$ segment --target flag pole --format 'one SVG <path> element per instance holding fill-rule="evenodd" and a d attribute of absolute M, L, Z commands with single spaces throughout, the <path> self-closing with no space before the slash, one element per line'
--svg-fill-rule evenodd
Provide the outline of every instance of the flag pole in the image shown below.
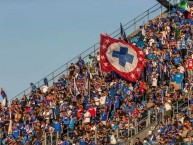
<path fill-rule="evenodd" d="M 9 121 L 8 134 L 12 134 L 12 122 L 11 115 L 12 117 L 11 108 L 11 102 L 9 98 L 9 105 L 8 103 L 9 111 Z"/>
<path fill-rule="evenodd" d="M 89 102 L 91 97 L 90 96 L 90 64 L 88 62 L 88 90 L 89 100 Z"/>

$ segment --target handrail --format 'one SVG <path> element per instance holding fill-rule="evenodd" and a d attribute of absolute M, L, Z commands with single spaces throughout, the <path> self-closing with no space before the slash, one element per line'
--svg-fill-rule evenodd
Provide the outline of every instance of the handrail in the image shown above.
<path fill-rule="evenodd" d="M 144 131 L 146 128 L 143 129 L 143 130 L 139 132 L 139 133 L 127 138 L 128 139 L 124 142 L 126 143 L 130 144 L 128 143 L 136 136 L 140 133 Z M 172 110 L 174 111 L 175 110 L 179 110 L 181 106 L 188 102 L 189 101 L 186 101 L 182 103 L 182 105 L 173 106 Z M 160 118 L 159 116 L 159 119 L 157 119 L 151 123 L 149 125 L 153 124 L 157 122 L 157 123 L 161 121 L 164 117 L 166 114 L 163 116 L 162 117 L 162 113 Z M 136 129 L 136 128 L 141 122 L 137 124 L 134 128 Z M 149 119 L 151 118 L 144 118 L 148 120 Z M 173 104 L 178 104 L 178 102 L 177 102 Z M 156 111 L 155 109 L 154 111 Z M 174 115 L 173 117 L 175 117 Z"/>
<path fill-rule="evenodd" d="M 50 82 L 53 81 L 54 83 L 54 79 L 64 72 L 68 72 L 68 64 L 69 64 L 75 61 L 79 56 L 84 56 L 81 58 L 85 58 L 94 53 L 94 55 L 97 49 L 98 51 L 99 47 L 99 42 L 95 43 L 95 44 L 84 51 L 77 56 L 73 58 L 66 63 L 61 66 L 47 75 L 43 78 L 36 82 L 35 85 L 39 87 L 42 87 L 44 78 L 47 78 L 49 83 Z M 150 8 L 133 19 L 127 23 L 123 25 L 123 28 L 125 28 L 125 31 L 132 27 L 132 26 L 136 27 L 136 23 L 137 25 L 139 21 L 143 19 L 144 19 L 147 15 L 149 20 L 149 15 L 160 9 L 162 14 L 162 5 L 161 5 L 158 3 L 156 4 Z M 28 95 L 31 90 L 31 87 L 29 87 L 23 91 L 15 96 L 10 100 L 21 97 L 23 95 Z M 115 38 L 120 35 L 120 32 L 118 28 L 117 30 L 116 30 L 109 35 L 114 38 Z M 141 23 L 140 25 L 142 25 Z"/>

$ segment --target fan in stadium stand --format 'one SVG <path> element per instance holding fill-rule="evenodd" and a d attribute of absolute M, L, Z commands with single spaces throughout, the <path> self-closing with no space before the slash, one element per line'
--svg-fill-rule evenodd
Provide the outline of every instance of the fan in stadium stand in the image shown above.
<path fill-rule="evenodd" d="M 101 34 L 100 49 L 100 63 L 101 71 L 104 72 L 108 72 L 113 71 L 120 75 L 122 77 L 132 82 L 136 82 L 141 76 L 142 71 L 145 64 L 145 53 L 135 46 L 126 42 L 122 40 L 120 40 L 114 39 L 108 36 L 102 35 Z"/>

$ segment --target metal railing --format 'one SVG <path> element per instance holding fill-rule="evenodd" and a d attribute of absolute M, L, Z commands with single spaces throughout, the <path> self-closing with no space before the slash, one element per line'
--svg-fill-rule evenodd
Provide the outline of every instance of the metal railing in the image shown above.
<path fill-rule="evenodd" d="M 74 63 L 78 61 L 78 57 L 80 56 L 86 61 L 88 60 L 88 56 L 91 55 L 96 56 L 96 52 L 98 51 L 100 47 L 100 43 L 98 42 L 80 54 L 63 65 L 46 76 L 42 79 L 35 83 L 36 86 L 41 88 L 44 83 L 44 78 L 47 78 L 49 83 L 51 84 L 52 83 L 56 80 L 58 79 L 61 74 L 68 74 L 68 69 L 71 63 Z M 129 34 L 138 29 L 139 27 L 140 26 L 146 23 L 151 19 L 152 19 L 161 14 L 166 10 L 161 4 L 157 3 L 146 11 L 141 14 L 130 21 L 124 25 L 123 26 L 123 27 L 128 35 Z M 11 99 L 12 100 L 16 98 L 20 99 L 23 95 L 27 95 L 30 93 L 31 89 L 31 87 L 29 87 Z M 120 29 L 118 29 L 109 35 L 114 38 L 118 38 L 120 35 Z"/>
<path fill-rule="evenodd" d="M 151 124 L 157 121 L 159 119 L 154 116 L 155 115 L 155 111 L 154 110 L 150 110 L 149 112 L 148 110 L 148 115 L 147 117 L 143 119 L 138 122 L 136 121 L 138 120 L 134 119 L 134 125 L 133 127 L 125 128 L 118 128 L 116 131 L 116 137 L 118 141 L 119 144 L 121 144 L 121 142 L 127 142 L 128 137 L 129 139 L 136 135 L 140 132 L 143 131 L 143 127 L 145 128 L 149 126 Z M 58 138 L 60 137 L 60 133 L 58 132 L 47 132 L 49 133 L 45 133 L 43 138 L 44 138 L 42 145 L 57 145 L 58 143 Z M 95 143 L 98 144 L 98 135 L 100 135 L 96 132 L 101 131 L 97 128 L 99 127 L 96 127 L 95 134 Z M 69 138 L 70 134 L 69 130 L 67 130 L 67 133 L 62 136 L 66 136 L 69 141 L 73 141 Z M 112 130 L 106 130 L 105 132 L 110 135 L 110 131 Z M 104 131 L 103 129 L 102 131 Z"/>
<path fill-rule="evenodd" d="M 130 145 L 131 144 L 131 140 L 140 132 L 143 132 L 146 128 L 152 124 L 161 122 L 165 124 L 166 122 L 166 117 L 167 119 L 166 115 L 165 110 L 164 108 L 160 108 L 162 109 L 158 111 L 159 110 L 149 110 L 148 113 L 147 119 L 146 117 L 142 122 L 140 122 L 135 126 L 133 130 L 134 130 L 134 133 L 129 136 L 128 135 L 128 140 L 124 142 L 126 145 Z M 172 109 L 173 115 L 172 119 L 173 121 L 175 117 L 176 119 L 176 114 L 182 112 L 184 108 L 188 109 L 189 106 L 186 105 L 189 103 L 189 100 L 186 101 L 182 103 L 177 102 L 172 105 Z M 139 128 L 139 127 L 143 121 L 145 121 L 146 123 L 146 127 L 142 129 L 139 131 L 138 132 Z M 184 142 L 180 144 L 184 145 L 193 145 L 193 143 L 188 143 L 188 140 L 186 143 Z M 127 129 L 130 130 L 130 128 Z M 188 116 L 188 111 L 187 114 Z M 140 137 L 142 137 L 141 135 Z"/>
<path fill-rule="evenodd" d="M 134 138 L 140 133 L 141 133 L 153 124 L 154 126 L 152 127 L 156 128 L 156 127 L 159 122 L 166 123 L 166 115 L 164 107 L 159 109 L 152 109 L 147 112 L 147 116 L 139 121 L 139 119 L 132 119 L 132 121 L 128 120 L 128 124 L 132 124 L 134 125 L 124 128 L 118 128 L 116 131 L 116 138 L 119 144 L 125 143 L 124 144 L 130 145 L 133 138 Z M 58 143 L 58 138 L 60 137 L 60 133 L 58 132 L 47 132 L 49 133 L 45 133 L 44 136 L 43 145 L 54 145 Z M 181 103 L 177 102 L 172 105 L 173 118 L 172 121 L 176 117 L 175 114 L 180 113 L 184 107 L 187 108 L 188 108 L 187 103 L 188 105 L 189 100 L 188 100 Z M 73 141 L 69 138 L 71 133 L 67 126 L 66 130 L 67 128 L 66 134 L 63 134 L 63 136 L 66 136 L 68 140 Z M 96 132 L 100 130 L 97 129 L 97 125 L 96 124 L 95 139 L 95 143 L 97 143 L 98 133 Z M 110 130 L 106 130 L 106 134 L 110 134 Z M 142 138 L 143 138 L 143 136 L 139 136 Z M 144 138 L 146 137 L 145 135 Z M 80 119 L 79 121 L 81 121 Z M 152 130 L 154 130 L 153 128 Z M 188 115 L 188 112 L 187 113 Z"/>

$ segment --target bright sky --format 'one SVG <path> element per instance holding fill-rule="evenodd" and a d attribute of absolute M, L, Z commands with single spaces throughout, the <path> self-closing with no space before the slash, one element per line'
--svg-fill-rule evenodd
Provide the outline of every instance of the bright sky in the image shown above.
<path fill-rule="evenodd" d="M 9 98 L 13 97 L 28 87 L 29 87 L 30 82 L 36 82 L 80 53 L 94 44 L 99 41 L 99 33 L 110 33 L 119 28 L 120 21 L 123 24 L 140 14 L 158 2 L 155 0 L 99 0 L 95 1 L 93 0 L 0 0 L 0 87 L 3 87 L 7 93 Z"/>

